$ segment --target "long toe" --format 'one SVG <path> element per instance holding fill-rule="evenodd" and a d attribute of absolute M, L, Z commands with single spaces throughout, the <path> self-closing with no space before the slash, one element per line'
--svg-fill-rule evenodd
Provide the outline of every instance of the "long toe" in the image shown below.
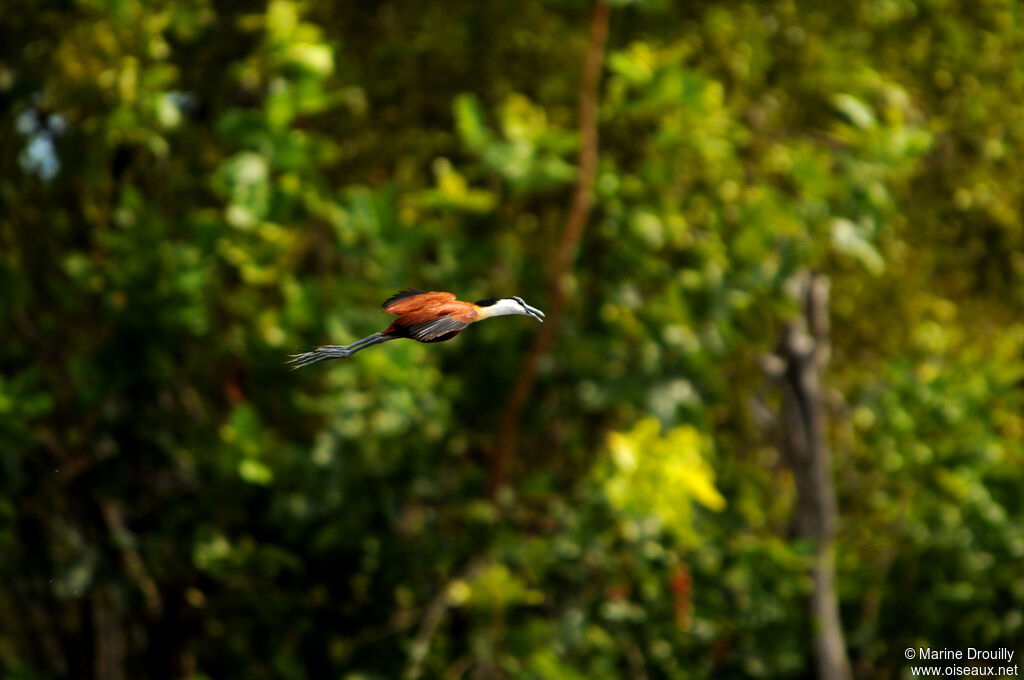
<path fill-rule="evenodd" d="M 308 352 L 292 356 L 286 363 L 294 369 L 300 368 L 326 360 L 340 358 L 347 358 L 359 350 L 353 349 L 347 346 L 322 346 Z"/>
<path fill-rule="evenodd" d="M 286 362 L 294 370 L 313 364 L 321 360 L 325 357 L 315 350 L 305 353 L 294 355 Z"/>

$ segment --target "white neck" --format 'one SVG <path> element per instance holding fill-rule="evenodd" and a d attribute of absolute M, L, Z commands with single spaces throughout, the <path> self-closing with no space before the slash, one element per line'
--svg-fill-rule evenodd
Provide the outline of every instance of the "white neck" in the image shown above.
<path fill-rule="evenodd" d="M 510 299 L 502 299 L 494 304 L 481 309 L 481 316 L 488 318 L 497 316 L 518 314 L 525 315 L 526 313 L 522 306 L 516 300 Z"/>

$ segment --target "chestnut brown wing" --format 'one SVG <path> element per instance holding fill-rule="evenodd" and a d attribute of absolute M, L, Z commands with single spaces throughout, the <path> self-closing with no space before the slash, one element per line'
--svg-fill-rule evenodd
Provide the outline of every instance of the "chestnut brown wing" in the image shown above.
<path fill-rule="evenodd" d="M 441 305 L 455 300 L 456 296 L 452 293 L 435 291 L 427 292 L 412 290 L 404 290 L 394 295 L 383 303 L 384 311 L 390 314 L 401 315 L 434 305 Z"/>

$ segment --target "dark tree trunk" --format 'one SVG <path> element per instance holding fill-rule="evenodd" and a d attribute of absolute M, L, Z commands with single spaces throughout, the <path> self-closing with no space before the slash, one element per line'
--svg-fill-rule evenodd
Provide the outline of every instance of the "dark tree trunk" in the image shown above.
<path fill-rule="evenodd" d="M 814 541 L 816 548 L 815 562 L 812 570 L 813 588 L 811 607 L 817 675 L 823 680 L 848 680 L 852 677 L 835 588 L 835 568 L 834 545 L 838 511 L 831 474 L 830 452 L 825 431 L 825 411 L 821 377 L 829 355 L 828 279 L 820 274 L 808 274 L 801 278 L 799 295 L 803 304 L 803 316 L 788 323 L 783 332 L 769 371 L 779 380 L 784 394 L 782 420 L 785 457 L 794 477 L 797 493 L 795 528 L 798 537 Z"/>

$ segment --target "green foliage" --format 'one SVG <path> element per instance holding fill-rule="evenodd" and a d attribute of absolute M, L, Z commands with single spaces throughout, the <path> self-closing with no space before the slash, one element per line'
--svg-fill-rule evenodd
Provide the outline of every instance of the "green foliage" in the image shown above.
<path fill-rule="evenodd" d="M 662 437 L 658 420 L 652 417 L 641 421 L 628 433 L 611 433 L 610 438 L 610 471 L 605 473 L 604 490 L 614 508 L 642 518 L 648 516 L 656 518 L 681 537 L 691 537 L 689 503 L 690 499 L 714 510 L 721 510 L 725 505 L 725 501 L 713 485 L 713 470 L 703 456 L 701 449 L 706 446 L 695 427 L 685 425 L 675 428 Z"/>
<path fill-rule="evenodd" d="M 1024 82 L 1019 9 L 1011 2 L 719 3 L 614 2 L 599 105 L 600 150 L 593 211 L 567 283 L 567 308 L 524 415 L 509 487 L 489 501 L 485 484 L 504 405 L 537 328 L 510 318 L 480 324 L 450 344 L 389 343 L 347 360 L 289 373 L 285 355 L 317 343 L 344 343 L 381 329 L 380 301 L 402 286 L 454 291 L 465 299 L 518 294 L 541 308 L 578 170 L 577 98 L 591 6 L 585 3 L 435 2 L 229 4 L 195 0 L 8 3 L 0 43 L 0 405 L 0 664 L 4 678 L 172 677 L 179 678 L 654 678 L 807 677 L 812 671 L 807 573 L 813 547 L 789 540 L 795 493 L 769 418 L 781 401 L 759 366 L 795 309 L 787 288 L 794 274 L 815 268 L 831 278 L 832 360 L 826 377 L 839 504 L 838 590 L 857 677 L 902 678 L 904 647 L 1014 647 L 1024 625 L 1019 564 L 1024 554 L 1021 285 Z"/>

